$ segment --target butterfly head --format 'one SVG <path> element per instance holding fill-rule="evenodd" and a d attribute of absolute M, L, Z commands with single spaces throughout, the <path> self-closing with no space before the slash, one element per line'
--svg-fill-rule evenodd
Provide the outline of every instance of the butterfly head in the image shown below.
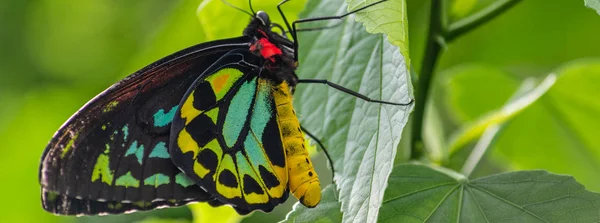
<path fill-rule="evenodd" d="M 249 49 L 252 53 L 263 58 L 265 61 L 264 67 L 266 72 L 262 72 L 266 77 L 278 83 L 285 81 L 292 87 L 296 85 L 298 79 L 294 71 L 298 67 L 294 55 L 294 46 L 293 42 L 286 38 L 285 33 L 277 33 L 272 31 L 272 29 L 282 27 L 279 25 L 271 22 L 268 14 L 262 11 L 258 11 L 244 32 L 244 35 L 251 38 L 251 43 Z"/>
<path fill-rule="evenodd" d="M 271 22 L 269 17 L 267 13 L 263 11 L 258 11 L 256 14 L 255 18 L 261 21 L 262 25 L 266 27 L 270 27 L 271 26 Z"/>
<path fill-rule="evenodd" d="M 244 32 L 244 35 L 253 38 L 250 50 L 257 55 L 261 56 L 265 59 L 272 61 L 278 59 L 275 57 L 290 57 L 293 59 L 294 52 L 293 47 L 293 42 L 286 38 L 285 33 L 280 34 L 272 31 L 273 28 L 281 28 L 281 26 L 275 23 L 271 23 L 269 15 L 263 11 L 258 11 Z"/>

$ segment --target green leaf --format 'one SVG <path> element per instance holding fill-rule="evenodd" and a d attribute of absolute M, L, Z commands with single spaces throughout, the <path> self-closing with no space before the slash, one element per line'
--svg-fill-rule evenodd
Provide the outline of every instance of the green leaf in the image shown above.
<path fill-rule="evenodd" d="M 333 223 L 342 222 L 342 214 L 340 211 L 341 206 L 337 198 L 335 189 L 334 185 L 329 185 L 322 191 L 323 193 L 321 201 L 317 207 L 313 208 L 308 208 L 298 203 L 295 204 L 292 211 L 288 214 L 283 222 L 293 222 L 297 223 L 306 222 L 317 222 L 324 223 L 328 222 Z"/>
<path fill-rule="evenodd" d="M 382 33 L 388 35 L 388 40 L 391 44 L 399 47 L 402 55 L 406 58 L 406 64 L 410 67 L 409 49 L 408 26 L 408 22 L 406 10 L 406 0 L 389 0 L 385 2 L 368 8 L 355 14 L 357 22 L 363 23 L 366 28 L 367 32 L 374 34 Z M 346 0 L 348 7 L 348 11 L 352 11 L 376 2 L 375 0 Z"/>
<path fill-rule="evenodd" d="M 367 102 L 323 85 L 300 84 L 295 93 L 295 105 L 303 126 L 323 141 L 333 160 L 335 168 L 335 180 L 338 186 L 339 195 L 344 221 L 368 222 L 376 220 L 383 195 L 392 166 L 402 131 L 407 121 L 409 112 L 413 107 L 385 105 Z M 397 47 L 390 44 L 383 35 L 372 35 L 364 31 L 361 25 L 345 19 L 343 22 L 331 21 L 327 25 L 339 25 L 321 32 L 302 33 L 299 37 L 300 51 L 298 75 L 301 79 L 326 79 L 375 99 L 397 102 L 409 102 L 412 97 L 412 88 L 404 59 Z M 308 3 L 301 17 L 306 18 L 317 16 L 343 14 L 346 8 L 341 2 L 321 1 L 314 0 Z"/>
<path fill-rule="evenodd" d="M 441 168 L 434 168 L 419 164 L 401 164 L 396 165 L 389 181 L 390 185 L 386 191 L 383 206 L 380 212 L 379 222 L 596 222 L 600 221 L 598 210 L 600 203 L 600 194 L 588 191 L 571 176 L 552 174 L 545 171 L 523 171 L 499 174 L 473 180 L 468 180 L 463 176 L 450 170 Z"/>
<path fill-rule="evenodd" d="M 189 223 L 189 221 L 184 219 L 163 219 L 154 217 L 150 217 L 140 221 L 135 221 L 138 223 Z"/>
<path fill-rule="evenodd" d="M 598 86 L 600 86 L 600 59 L 585 59 L 569 63 L 556 70 L 558 78 L 555 85 L 541 98 L 508 123 L 492 148 L 491 158 L 498 161 L 503 161 L 515 169 L 546 169 L 553 172 L 572 175 L 592 190 L 600 190 L 600 180 L 597 176 L 597 171 L 600 167 L 600 127 L 600 106 Z M 484 106 L 493 104 L 502 105 L 506 99 L 498 100 L 510 96 L 509 92 L 515 90 L 507 85 L 505 90 L 499 91 L 490 90 L 489 95 L 467 90 L 473 87 L 483 88 L 503 85 L 491 79 L 461 83 L 461 89 L 466 90 L 460 95 L 470 95 L 468 100 L 478 101 L 488 99 Z M 464 104 L 454 106 L 458 113 L 469 114 L 467 120 L 474 120 L 486 112 L 478 112 L 477 104 L 468 105 Z M 449 96 L 457 93 L 454 91 L 448 91 Z"/>
<path fill-rule="evenodd" d="M 245 217 L 238 214 L 231 206 L 227 206 L 213 207 L 206 203 L 196 203 L 188 206 L 193 213 L 194 219 L 194 223 L 205 223 L 209 222 L 214 223 L 236 223 L 241 221 Z"/>
<path fill-rule="evenodd" d="M 597 11 L 599 15 L 600 13 L 600 1 L 598 0 L 585 0 L 585 6 L 586 6 Z"/>

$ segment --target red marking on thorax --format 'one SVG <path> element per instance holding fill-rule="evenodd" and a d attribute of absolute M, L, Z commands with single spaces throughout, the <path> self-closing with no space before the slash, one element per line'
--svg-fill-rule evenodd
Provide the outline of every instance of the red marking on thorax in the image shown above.
<path fill-rule="evenodd" d="M 250 50 L 253 51 L 257 49 L 259 50 L 264 59 L 269 59 L 274 62 L 275 58 L 271 58 L 276 55 L 281 55 L 282 53 L 281 49 L 279 49 L 276 45 L 272 43 L 266 38 L 260 38 L 256 43 L 251 46 L 250 45 Z M 260 30 L 259 30 L 263 35 L 267 35 L 265 33 Z"/>
<path fill-rule="evenodd" d="M 280 49 L 265 38 L 262 38 L 258 41 L 262 48 L 260 51 L 261 55 L 265 58 L 270 58 L 275 55 L 281 55 L 282 53 L 281 49 Z"/>

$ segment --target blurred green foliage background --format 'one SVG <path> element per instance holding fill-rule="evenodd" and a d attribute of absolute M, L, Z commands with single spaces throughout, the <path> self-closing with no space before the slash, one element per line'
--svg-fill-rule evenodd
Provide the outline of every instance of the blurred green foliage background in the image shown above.
<path fill-rule="evenodd" d="M 41 207 L 37 175 L 39 158 L 48 141 L 64 121 L 88 100 L 115 82 L 138 69 L 177 50 L 208 40 L 239 35 L 248 20 L 246 15 L 215 3 L 205 7 L 216 7 L 205 14 L 200 23 L 195 13 L 202 0 L 163 1 L 159 0 L 137 1 L 106 1 L 4 0 L 0 6 L 0 171 L 2 198 L 0 205 L 0 222 L 78 222 L 101 221 L 97 218 L 60 218 L 44 212 Z M 438 67 L 439 74 L 434 90 L 434 106 L 442 123 L 440 140 L 428 137 L 430 144 L 436 141 L 446 141 L 457 128 L 492 110 L 497 109 L 509 98 L 525 77 L 545 75 L 568 63 L 575 67 L 563 68 L 570 70 L 582 68 L 586 74 L 599 74 L 600 53 L 600 17 L 595 11 L 585 8 L 582 1 L 561 1 L 527 0 L 498 18 L 447 46 Z M 572 97 L 559 98 L 559 91 L 545 98 L 553 109 L 549 110 L 543 105 L 535 105 L 510 123 L 481 174 L 501 170 L 543 168 L 560 173 L 573 175 L 591 190 L 600 192 L 600 181 L 595 175 L 600 164 L 600 129 L 596 125 L 600 109 L 598 79 L 584 79 L 559 82 L 565 92 L 573 93 Z M 408 0 L 412 67 L 419 73 L 429 8 L 428 1 Z M 192 215 L 186 207 L 110 218 L 125 222 L 156 216 L 190 219 Z M 465 5 L 457 8 L 453 14 L 457 19 L 488 4 L 493 0 L 463 1 Z M 246 222 L 282 220 L 287 210 L 281 207 L 274 215 L 257 214 Z M 255 1 L 255 7 L 274 12 L 277 1 Z M 302 10 L 301 0 L 287 7 L 291 16 Z M 556 132 L 543 132 L 549 128 L 563 130 Z M 585 62 L 571 62 L 586 57 Z M 584 109 L 567 109 L 577 105 Z M 579 111 L 588 113 L 571 115 Z M 581 99 L 581 94 L 586 94 L 587 98 Z M 580 83 L 587 83 L 586 87 L 581 87 Z"/>

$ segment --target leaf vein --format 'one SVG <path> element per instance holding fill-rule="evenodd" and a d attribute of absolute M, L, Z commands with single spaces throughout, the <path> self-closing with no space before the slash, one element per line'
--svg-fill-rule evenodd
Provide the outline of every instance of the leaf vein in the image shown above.
<path fill-rule="evenodd" d="M 426 191 L 437 188 L 438 187 L 446 186 L 456 184 L 456 182 L 452 182 L 448 183 L 440 184 L 418 190 L 406 194 L 400 195 L 402 196 L 393 197 L 383 202 L 383 203 L 387 203 L 392 201 L 406 197 L 414 194 Z"/>
<path fill-rule="evenodd" d="M 472 188 L 475 189 L 479 190 L 484 193 L 489 195 L 496 199 L 512 206 L 519 209 L 528 214 L 544 222 L 548 222 L 548 221 L 539 216 L 532 212 L 520 206 L 493 193 L 483 188 L 479 187 L 475 185 L 471 185 Z"/>
<path fill-rule="evenodd" d="M 489 223 L 490 221 L 488 220 L 486 215 L 485 214 L 481 205 L 477 199 L 475 199 L 475 196 L 469 187 L 465 187 L 465 188 L 468 192 L 473 198 L 473 200 L 477 206 L 478 209 L 483 217 L 484 217 L 485 221 Z"/>
<path fill-rule="evenodd" d="M 456 186 L 446 193 L 446 194 L 438 203 L 432 210 L 430 214 L 424 219 L 424 222 L 427 222 L 433 215 L 436 211 L 441 205 L 456 189 L 460 187 L 460 185 L 456 185 Z"/>

